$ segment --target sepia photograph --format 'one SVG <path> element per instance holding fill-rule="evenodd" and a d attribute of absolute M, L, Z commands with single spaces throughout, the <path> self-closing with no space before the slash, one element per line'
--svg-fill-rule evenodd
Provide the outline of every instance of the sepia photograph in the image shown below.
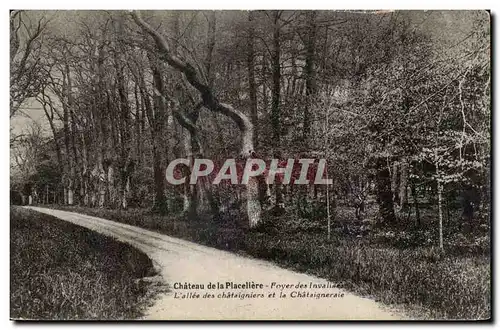
<path fill-rule="evenodd" d="M 491 12 L 485 10 L 13 10 L 9 10 L 10 100 L 10 321 L 67 321 L 96 320 L 311 321 L 491 321 L 492 315 L 492 193 Z"/>

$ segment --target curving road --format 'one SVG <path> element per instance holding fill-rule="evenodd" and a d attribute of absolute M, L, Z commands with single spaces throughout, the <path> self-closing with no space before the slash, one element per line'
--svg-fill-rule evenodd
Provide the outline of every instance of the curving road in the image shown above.
<path fill-rule="evenodd" d="M 136 227 L 99 218 L 71 212 L 33 207 L 26 207 L 33 210 L 51 215 L 61 219 L 90 229 L 129 244 L 143 251 L 152 259 L 161 275 L 162 280 L 170 289 L 160 294 L 146 312 L 145 319 L 166 320 L 305 320 L 309 319 L 322 320 L 395 320 L 407 318 L 400 312 L 396 312 L 370 299 L 360 297 L 335 287 L 325 280 L 281 268 L 268 262 L 244 257 Z M 218 284 L 220 288 L 209 288 L 209 283 Z"/>

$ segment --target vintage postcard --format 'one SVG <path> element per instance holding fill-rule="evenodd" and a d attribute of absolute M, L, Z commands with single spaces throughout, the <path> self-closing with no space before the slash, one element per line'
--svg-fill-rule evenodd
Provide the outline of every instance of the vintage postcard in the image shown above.
<path fill-rule="evenodd" d="M 216 10 L 10 10 L 10 318 L 18 320 L 491 320 L 491 19 L 489 11 L 471 10 L 454 11 Z"/>

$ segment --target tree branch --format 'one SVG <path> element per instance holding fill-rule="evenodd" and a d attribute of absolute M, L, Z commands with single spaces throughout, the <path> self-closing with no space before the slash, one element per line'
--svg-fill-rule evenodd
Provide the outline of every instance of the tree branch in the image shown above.
<path fill-rule="evenodd" d="M 251 155 L 254 149 L 253 142 L 253 125 L 247 116 L 238 110 L 233 108 L 231 105 L 219 102 L 211 89 L 205 83 L 201 82 L 196 71 L 193 66 L 172 54 L 169 44 L 163 36 L 146 22 L 143 19 L 137 11 L 133 11 L 131 14 L 135 22 L 148 34 L 153 38 L 161 55 L 160 58 L 168 64 L 183 73 L 189 83 L 200 93 L 205 107 L 212 111 L 221 113 L 229 117 L 235 122 L 242 134 L 242 144 L 241 153 L 243 157 L 247 157 Z"/>

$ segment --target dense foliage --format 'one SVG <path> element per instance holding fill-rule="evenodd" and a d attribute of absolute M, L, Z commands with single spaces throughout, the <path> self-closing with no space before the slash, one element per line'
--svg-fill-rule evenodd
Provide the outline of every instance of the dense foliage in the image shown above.
<path fill-rule="evenodd" d="M 45 125 L 39 121 L 23 132 L 11 132 L 12 164 L 11 191 L 21 193 L 24 203 L 77 205 L 99 209 L 129 210 L 154 213 L 158 229 L 174 218 L 184 222 L 204 221 L 245 231 L 284 222 L 291 228 L 298 223 L 318 241 L 332 242 L 345 235 L 369 247 L 376 239 L 387 239 L 395 249 L 438 249 L 440 253 L 487 254 L 489 243 L 491 184 L 490 16 L 484 11 L 371 12 L 327 11 L 260 11 L 42 12 L 25 12 L 11 16 L 11 33 L 20 33 L 31 26 L 19 23 L 30 18 L 34 31 L 10 40 L 16 45 L 11 67 L 17 69 L 25 56 L 25 66 L 42 73 L 11 82 L 11 95 L 25 95 L 22 105 L 45 113 Z M 259 177 L 247 186 L 223 184 L 215 186 L 202 179 L 195 185 L 170 185 L 165 179 L 165 168 L 173 158 L 209 158 L 221 163 L 228 158 L 297 159 L 301 158 L 326 159 L 328 176 L 334 180 L 329 186 L 267 184 Z M 325 258 L 353 260 L 342 252 L 325 252 Z M 478 275 L 474 291 L 484 292 L 486 278 Z M 11 114 L 29 113 L 29 109 L 11 107 Z M 29 78 L 33 82 L 24 93 L 20 83 Z M 409 267 L 413 252 L 408 252 L 402 262 Z M 463 315 L 464 310 L 448 311 L 456 317 Z M 255 255 L 269 253 L 269 246 L 263 244 L 263 250 Z M 429 277 L 438 271 L 425 265 Z M 26 41 L 33 40 L 36 47 L 33 52 Z M 192 171 L 188 165 L 181 170 L 187 175 Z M 319 244 L 298 245 L 320 249 Z M 485 302 L 475 296 L 476 307 Z M 455 269 L 449 260 L 443 268 Z"/>

